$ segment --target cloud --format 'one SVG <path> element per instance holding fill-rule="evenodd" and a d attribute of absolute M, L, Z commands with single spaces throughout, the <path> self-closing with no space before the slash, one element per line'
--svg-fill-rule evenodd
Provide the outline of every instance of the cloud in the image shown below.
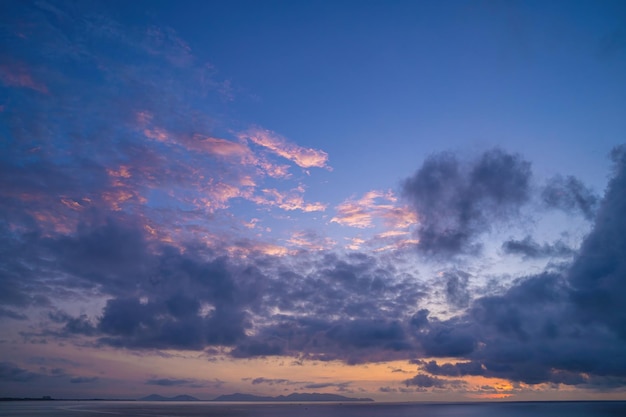
<path fill-rule="evenodd" d="M 72 377 L 74 378 L 70 378 L 70 383 L 75 384 L 79 384 L 96 382 L 99 378 L 97 377 Z"/>
<path fill-rule="evenodd" d="M 350 382 L 344 382 L 340 383 L 316 383 L 308 384 L 303 387 L 305 389 L 321 389 L 325 388 L 332 387 L 338 388 L 338 391 L 346 391 L 348 388 L 352 383 Z"/>
<path fill-rule="evenodd" d="M 461 271 L 449 271 L 442 274 L 445 281 L 445 294 L 448 304 L 457 308 L 463 308 L 468 306 L 470 299 L 470 293 L 468 289 L 469 274 Z"/>
<path fill-rule="evenodd" d="M 548 181 L 542 191 L 541 197 L 543 202 L 547 207 L 559 209 L 570 213 L 579 212 L 588 220 L 593 220 L 598 202 L 598 198 L 594 192 L 583 184 L 581 181 L 572 176 L 563 177 L 561 176 L 555 176 Z"/>
<path fill-rule="evenodd" d="M 186 379 L 164 378 L 151 378 L 144 383 L 147 385 L 152 385 L 169 387 L 176 386 L 184 386 L 195 385 L 195 380 Z"/>
<path fill-rule="evenodd" d="M 336 244 L 333 240 L 329 238 L 321 236 L 314 230 L 308 230 L 306 231 L 299 231 L 293 232 L 288 242 L 292 246 L 293 246 L 307 250 L 314 250 L 318 251 L 332 248 Z"/>
<path fill-rule="evenodd" d="M 392 192 L 385 192 L 375 190 L 365 193 L 361 199 L 355 200 L 348 200 L 336 207 L 337 214 L 331 219 L 331 223 L 337 223 L 341 225 L 359 228 L 364 228 L 373 227 L 375 219 L 383 219 L 389 228 L 394 229 L 402 229 L 414 225 L 417 221 L 416 215 L 405 207 L 396 205 L 397 199 Z"/>
<path fill-rule="evenodd" d="M 328 157 L 327 153 L 310 148 L 304 148 L 289 142 L 285 139 L 275 133 L 268 130 L 257 128 L 253 128 L 245 132 L 239 134 L 239 138 L 249 140 L 254 143 L 265 148 L 278 155 L 295 163 L 302 168 L 309 168 L 316 167 L 329 169 L 330 167 L 327 165 Z"/>
<path fill-rule="evenodd" d="M 531 236 L 527 236 L 521 240 L 509 240 L 503 243 L 502 246 L 503 251 L 508 254 L 521 255 L 526 258 L 561 257 L 569 257 L 575 254 L 574 250 L 566 245 L 562 241 L 558 241 L 553 244 L 549 244 L 545 243 L 541 245 L 534 240 Z"/>
<path fill-rule="evenodd" d="M 424 364 L 423 369 L 429 373 L 434 375 L 453 376 L 457 377 L 470 375 L 472 376 L 485 375 L 485 370 L 479 362 L 467 362 L 447 363 L 440 365 L 435 361 L 430 361 Z"/>
<path fill-rule="evenodd" d="M 287 192 L 283 192 L 276 189 L 263 189 L 261 194 L 251 197 L 250 200 L 260 205 L 271 206 L 275 206 L 287 211 L 299 210 L 305 212 L 325 211 L 327 205 L 320 202 L 309 203 L 305 202 L 303 197 L 304 187 L 300 186 Z"/>
<path fill-rule="evenodd" d="M 599 207 L 593 229 L 585 239 L 569 273 L 568 279 L 572 287 L 572 295 L 575 307 L 584 320 L 607 326 L 622 339 L 626 341 L 626 311 L 623 307 L 626 303 L 626 282 L 623 278 L 626 274 L 626 219 L 624 215 L 626 208 L 626 197 L 623 192 L 626 188 L 626 146 L 622 145 L 612 151 L 615 175 L 609 182 L 606 194 Z"/>
<path fill-rule="evenodd" d="M 4 317 L 16 320 L 27 320 L 27 316 L 25 315 L 3 307 L 0 307 L 0 317 Z"/>
<path fill-rule="evenodd" d="M 322 250 L 284 259 L 251 252 L 246 259 L 226 256 L 192 240 L 182 248 L 150 239 L 141 222 L 123 216 L 80 226 L 74 234 L 49 236 L 2 229 L 7 244 L 3 248 L 8 260 L 0 285 L 23 298 L 10 306 L 18 314 L 38 296 L 73 297 L 72 291 L 96 291 L 107 298 L 100 315 L 75 317 L 54 309 L 49 317 L 56 332 L 46 332 L 46 337 L 74 338 L 112 347 L 141 350 L 170 349 L 205 350 L 210 347 L 226 347 L 232 357 L 288 356 L 302 360 L 340 360 L 350 364 L 417 358 L 457 358 L 451 363 L 422 363 L 420 372 L 435 379 L 419 377 L 410 381 L 410 387 L 435 388 L 445 383 L 435 378 L 476 375 L 534 384 L 546 382 L 604 388 L 618 386 L 626 376 L 626 358 L 620 348 L 623 343 L 623 276 L 626 228 L 621 215 L 625 202 L 622 196 L 626 175 L 622 150 L 614 151 L 615 174 L 599 207 L 595 224 L 569 267 L 519 278 L 507 289 L 471 301 L 469 274 L 455 270 L 445 271 L 440 280 L 448 304 L 467 310 L 451 318 L 439 319 L 422 306 L 430 288 L 398 267 L 397 259 L 355 252 L 340 254 Z M 16 366 L 4 364 L 4 378 L 29 379 L 37 375 Z M 53 287 L 41 278 L 38 267 L 59 276 Z M 21 269 L 27 263 L 33 270 Z"/>
<path fill-rule="evenodd" d="M 418 374 L 411 378 L 404 381 L 406 386 L 415 386 L 425 388 L 432 388 L 430 387 L 439 388 L 443 388 L 448 385 L 448 381 L 443 379 L 434 377 L 424 374 Z"/>
<path fill-rule="evenodd" d="M 0 156 L 0 314 L 12 326 L 30 327 L 20 334 L 27 340 L 43 340 L 139 351 L 183 349 L 242 358 L 285 355 L 295 360 L 338 360 L 349 364 L 442 357 L 449 363 L 420 363 L 420 375 L 407 381 L 411 389 L 451 387 L 456 377 L 479 375 L 529 383 L 573 384 L 605 388 L 626 385 L 624 285 L 626 249 L 624 148 L 614 150 L 615 174 L 602 201 L 573 177 L 551 179 L 541 193 L 545 205 L 594 219 L 593 228 L 568 266 L 519 278 L 508 287 L 472 300 L 472 286 L 481 273 L 447 270 L 435 284 L 456 316 L 438 317 L 432 302 L 432 276 L 394 249 L 414 230 L 417 250 L 436 260 L 480 251 L 480 238 L 498 224 L 509 222 L 530 199 L 531 165 L 520 156 L 496 148 L 468 161 L 449 153 L 430 156 L 402 186 L 403 203 L 390 191 L 372 191 L 339 204 L 330 222 L 361 229 L 384 226 L 375 238 L 391 249 L 382 253 L 363 254 L 359 248 L 374 245 L 358 236 L 348 254 L 334 248 L 308 225 L 278 239 L 267 239 L 268 228 L 241 226 L 251 218 L 248 209 L 255 209 L 254 218 L 282 209 L 294 224 L 297 212 L 320 213 L 328 207 L 323 201 L 307 201 L 305 180 L 289 173 L 289 167 L 330 169 L 326 152 L 301 146 L 260 127 L 236 134 L 212 118 L 211 105 L 235 98 L 222 78 L 170 29 L 150 26 L 127 31 L 110 18 L 82 12 L 82 3 L 66 10 L 60 7 L 25 14 L 32 23 L 25 38 L 17 36 L 16 22 L 7 24 L 7 64 L 0 68 L 0 80 L 11 97 L 2 109 L 9 139 Z M 25 383 L 43 377 L 86 383 L 93 378 L 49 370 L 36 373 L 11 362 L 0 363 L 0 380 Z M 538 244 L 532 236 L 503 243 L 502 251 L 531 258 L 567 255 L 559 242 Z M 168 387 L 196 383 L 195 379 L 153 377 L 145 382 Z M 73 310 L 88 302 L 88 314 L 70 314 L 57 306 Z M 281 384 L 280 379 L 256 378 L 256 382 Z M 42 323 L 23 320 L 35 312 Z"/>
<path fill-rule="evenodd" d="M 413 176 L 407 179 L 403 185 L 403 195 L 412 205 L 420 221 L 417 231 L 419 242 L 417 247 L 420 252 L 435 256 L 453 255 L 467 253 L 476 253 L 480 247 L 476 240 L 479 235 L 490 230 L 492 223 L 505 220 L 517 212 L 520 207 L 529 200 L 531 171 L 530 164 L 519 155 L 507 153 L 499 148 L 484 153 L 478 158 L 467 163 L 461 163 L 456 156 L 450 153 L 437 154 L 428 158 Z"/>
<path fill-rule="evenodd" d="M 48 236 L 74 234 L 79 226 L 88 227 L 109 217 L 129 217 L 154 231 L 152 238 L 181 245 L 180 241 L 204 239 L 209 245 L 215 239 L 215 248 L 232 247 L 245 233 L 229 227 L 242 220 L 226 209 L 258 201 L 265 207 L 308 212 L 324 211 L 326 203 L 306 200 L 302 183 L 290 183 L 289 160 L 308 167 L 326 164 L 327 156 L 323 151 L 310 150 L 284 140 L 271 142 L 273 147 L 262 146 L 248 139 L 241 139 L 227 127 L 217 134 L 216 121 L 210 110 L 216 102 L 223 103 L 225 80 L 219 79 L 215 68 L 195 55 L 194 51 L 170 28 L 149 25 L 130 29 L 87 5 L 55 5 L 58 13 L 31 3 L 15 7 L 14 14 L 7 19 L 6 62 L 0 70 L 0 82 L 11 84 L 9 102 L 2 104 L 11 145 L 0 157 L 0 192 L 3 214 L 13 227 L 35 230 Z M 44 80 L 49 94 L 36 94 L 29 90 L 42 89 L 38 79 Z M 26 34 L 21 20 L 31 22 Z M 279 150 L 291 159 L 284 161 Z M 69 75 L 68 66 L 76 70 Z"/>
<path fill-rule="evenodd" d="M 467 314 L 441 322 L 422 320 L 418 336 L 427 355 L 463 358 L 467 361 L 440 365 L 431 362 L 424 364 L 423 369 L 431 374 L 451 376 L 462 375 L 479 375 L 502 378 L 532 384 L 547 383 L 576 385 L 606 389 L 622 386 L 626 380 L 626 353 L 620 348 L 626 338 L 624 330 L 626 322 L 623 306 L 626 301 L 623 276 L 626 272 L 626 222 L 621 214 L 626 211 L 626 199 L 623 192 L 626 186 L 626 153 L 622 146 L 612 152 L 615 168 L 614 175 L 600 204 L 592 230 L 584 240 L 572 263 L 565 270 L 543 273 L 522 278 L 502 294 L 478 298 L 471 304 Z M 466 349 L 455 349 L 464 345 L 460 336 L 465 331 L 468 343 Z"/>
<path fill-rule="evenodd" d="M 290 355 L 322 360 L 343 360 L 349 363 L 362 363 L 371 360 L 390 360 L 394 358 L 404 358 L 409 354 L 412 342 L 403 323 L 403 318 L 413 313 L 412 309 L 425 294 L 425 288 L 418 284 L 413 277 L 396 273 L 394 264 L 381 262 L 374 257 L 359 253 L 340 256 L 331 253 L 315 254 L 314 259 L 306 261 L 306 267 L 312 273 L 304 275 L 295 272 L 303 269 L 295 265 L 286 268 L 281 265 L 276 274 L 276 281 L 271 281 L 265 291 L 265 300 L 275 311 L 266 325 L 259 328 L 253 336 L 241 342 L 232 353 L 238 357 L 277 355 Z"/>
<path fill-rule="evenodd" d="M 15 62 L 11 64 L 4 64 L 0 65 L 0 79 L 6 86 L 31 89 L 40 93 L 45 94 L 49 93 L 47 86 L 43 83 L 34 80 L 27 66 L 23 63 L 17 63 Z"/>
<path fill-rule="evenodd" d="M 34 380 L 40 377 L 41 375 L 29 371 L 21 368 L 10 362 L 0 362 L 0 381 L 4 381 L 26 383 Z"/>
<path fill-rule="evenodd" d="M 269 378 L 259 377 L 253 379 L 247 378 L 243 380 L 250 380 L 253 385 L 263 384 L 274 385 L 287 385 L 302 384 L 306 382 L 301 381 L 293 381 L 288 379 L 274 378 Z"/>

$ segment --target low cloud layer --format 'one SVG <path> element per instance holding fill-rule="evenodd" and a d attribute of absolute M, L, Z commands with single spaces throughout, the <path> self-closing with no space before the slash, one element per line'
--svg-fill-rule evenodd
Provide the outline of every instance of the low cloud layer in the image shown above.
<path fill-rule="evenodd" d="M 548 383 L 608 388 L 626 384 L 626 356 L 621 347 L 626 338 L 624 271 L 626 224 L 621 215 L 625 211 L 626 161 L 623 147 L 613 151 L 615 174 L 600 205 L 593 228 L 567 268 L 522 277 L 500 293 L 473 298 L 469 285 L 473 277 L 460 269 L 441 273 L 444 300 L 459 314 L 447 319 L 438 318 L 425 307 L 430 287 L 393 265 L 393 260 L 356 252 L 345 255 L 322 251 L 287 259 L 259 255 L 240 260 L 190 242 L 182 248 L 150 240 L 146 230 L 135 227 L 134 222 L 111 218 L 103 223 L 80 227 L 75 234 L 48 236 L 35 233 L 20 233 L 3 228 L 4 251 L 9 256 L 0 282 L 7 296 L 2 307 L 19 319 L 36 302 L 43 308 L 52 297 L 70 299 L 85 291 L 108 296 L 100 316 L 72 316 L 55 308 L 48 315 L 56 330 L 42 333 L 41 337 L 86 338 L 96 345 L 139 350 L 178 349 L 201 351 L 213 346 L 235 358 L 287 356 L 303 360 L 339 360 L 352 364 L 403 359 L 416 361 L 421 373 L 406 380 L 406 386 L 422 388 L 454 387 L 462 383 L 453 379 L 469 375 L 502 378 L 529 384 Z M 528 238 L 521 241 L 508 241 L 503 247 L 506 252 L 530 257 L 572 255 L 572 251 L 552 245 L 540 245 Z M 26 381 L 39 375 L 5 362 L 2 373 L 5 380 Z M 188 379 L 152 378 L 146 384 L 168 386 L 195 384 Z M 480 160 L 503 162 L 509 158 L 499 151 Z M 457 363 L 422 362 L 421 358 L 457 358 Z M 255 378 L 253 384 L 282 384 L 284 380 Z M 22 272 L 26 263 L 47 274 Z M 77 377 L 75 383 L 88 383 L 91 377 Z M 60 278 L 52 283 L 45 278 L 51 274 Z M 485 197 L 495 209 L 500 205 Z"/>

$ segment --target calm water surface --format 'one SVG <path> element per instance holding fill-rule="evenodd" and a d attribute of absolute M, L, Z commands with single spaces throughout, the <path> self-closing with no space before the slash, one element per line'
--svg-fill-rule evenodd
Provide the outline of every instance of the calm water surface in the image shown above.
<path fill-rule="evenodd" d="M 270 404 L 234 403 L 176 402 L 70 402 L 57 401 L 53 402 L 0 402 L 0 417 L 56 417 L 65 416 L 70 417 L 119 416 L 134 417 L 138 416 L 151 417 L 316 417 L 529 417 L 543 417 L 552 416 L 575 417 L 591 416 L 598 417 L 626 417 L 626 402 L 543 402 L 444 404 L 370 403 L 301 403 L 297 404 L 275 403 Z"/>

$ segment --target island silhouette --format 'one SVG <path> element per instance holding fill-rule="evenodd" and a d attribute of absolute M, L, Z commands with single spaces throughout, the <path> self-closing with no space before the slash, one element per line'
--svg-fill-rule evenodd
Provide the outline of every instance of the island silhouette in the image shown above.
<path fill-rule="evenodd" d="M 217 397 L 209 401 L 222 402 L 373 402 L 374 400 L 370 398 L 358 398 L 348 397 L 336 394 L 318 393 L 293 393 L 288 395 L 270 396 L 259 396 L 251 394 L 235 393 L 234 394 L 222 395 Z M 152 394 L 145 397 L 140 398 L 139 401 L 203 401 L 189 395 L 179 395 L 172 397 L 166 397 L 156 394 Z"/>

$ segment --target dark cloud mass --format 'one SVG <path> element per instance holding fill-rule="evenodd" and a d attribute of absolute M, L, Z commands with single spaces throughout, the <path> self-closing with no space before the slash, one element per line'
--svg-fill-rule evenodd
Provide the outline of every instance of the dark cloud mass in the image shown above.
<path fill-rule="evenodd" d="M 479 158 L 465 163 L 460 161 L 454 154 L 444 153 L 430 156 L 415 174 L 404 182 L 403 189 L 404 196 L 411 202 L 419 217 L 419 227 L 417 233 L 419 240 L 418 248 L 422 253 L 434 256 L 443 256 L 477 252 L 481 248 L 476 239 L 479 235 L 490 230 L 493 222 L 505 220 L 530 198 L 530 182 L 531 172 L 530 163 L 522 159 L 519 155 L 506 153 L 498 148 L 484 153 Z"/>
<path fill-rule="evenodd" d="M 432 348 L 426 353 L 432 356 L 452 356 L 461 357 L 470 361 L 441 365 L 431 362 L 421 366 L 430 374 L 450 376 L 473 375 L 495 376 L 533 384 L 544 382 L 605 387 L 626 382 L 626 352 L 622 348 L 625 339 L 626 317 L 624 313 L 626 273 L 625 265 L 626 253 L 626 219 L 623 215 L 626 211 L 626 162 L 624 147 L 613 150 L 615 174 L 600 205 L 593 230 L 584 241 L 570 268 L 563 273 L 545 273 L 524 278 L 501 295 L 482 297 L 471 304 L 468 314 L 436 325 L 450 332 L 471 329 L 467 336 L 477 342 L 453 353 L 449 347 L 464 346 L 463 342 L 432 344 L 430 330 L 421 345 Z M 426 328 L 433 327 L 433 323 L 428 323 Z"/>
<path fill-rule="evenodd" d="M 622 340 L 626 340 L 626 268 L 626 145 L 614 149 L 611 155 L 615 166 L 615 175 L 609 183 L 606 194 L 600 205 L 593 229 L 583 243 L 579 254 L 576 258 L 569 273 L 569 281 L 572 286 L 572 296 L 576 310 L 585 322 L 589 321 L 594 324 L 607 327 L 618 334 Z"/>
<path fill-rule="evenodd" d="M 502 293 L 471 299 L 468 274 L 455 269 L 441 275 L 445 298 L 460 314 L 443 321 L 421 306 L 429 289 L 414 276 L 401 272 L 390 259 L 355 252 L 345 255 L 324 251 L 287 259 L 257 255 L 238 260 L 189 241 L 184 251 L 167 243 L 150 241 L 145 232 L 123 217 L 79 227 L 75 233 L 45 236 L 33 231 L 20 233 L 4 228 L 5 250 L 11 253 L 0 282 L 23 301 L 8 300 L 13 314 L 31 307 L 34 297 L 50 296 L 73 299 L 79 290 L 108 297 L 99 316 L 71 316 L 59 309 L 51 309 L 48 317 L 57 330 L 45 334 L 66 338 L 89 338 L 93 343 L 117 348 L 206 350 L 210 346 L 230 348 L 231 357 L 291 356 L 299 359 L 340 360 L 350 364 L 413 358 L 421 373 L 405 382 L 409 387 L 445 389 L 459 384 L 450 379 L 471 375 L 502 378 L 532 384 L 547 382 L 610 389 L 626 384 L 626 352 L 621 348 L 626 340 L 625 298 L 626 210 L 626 160 L 622 147 L 614 151 L 615 174 L 599 207 L 594 226 L 568 268 L 520 278 Z M 453 219 L 465 218 L 461 211 L 485 207 L 501 216 L 525 200 L 527 191 L 508 192 L 508 197 L 492 196 L 503 185 L 483 179 L 484 172 L 499 171 L 504 161 L 516 167 L 504 183 L 526 190 L 527 164 L 499 151 L 480 159 L 469 183 L 451 174 L 438 179 L 473 188 L 481 197 L 453 205 Z M 565 255 L 570 252 L 556 245 L 540 245 L 529 238 L 505 243 L 504 250 L 530 257 Z M 26 381 L 41 376 L 10 363 L 2 364 L 3 380 Z M 446 156 L 427 161 L 425 167 L 436 164 L 438 173 L 461 169 L 455 160 Z M 183 379 L 153 378 L 145 383 L 173 386 L 196 383 Z M 461 224 L 475 235 L 475 226 L 487 220 L 477 213 Z M 421 362 L 421 358 L 458 358 L 456 363 Z M 27 273 L 17 280 L 25 263 L 35 270 L 47 271 L 45 275 Z M 282 380 L 258 378 L 251 383 L 282 384 Z M 431 204 L 455 201 L 450 196 Z M 435 185 L 431 194 L 445 193 Z M 435 217 L 433 225 L 439 227 L 441 222 Z M 59 277 L 51 283 L 47 276 Z"/>

